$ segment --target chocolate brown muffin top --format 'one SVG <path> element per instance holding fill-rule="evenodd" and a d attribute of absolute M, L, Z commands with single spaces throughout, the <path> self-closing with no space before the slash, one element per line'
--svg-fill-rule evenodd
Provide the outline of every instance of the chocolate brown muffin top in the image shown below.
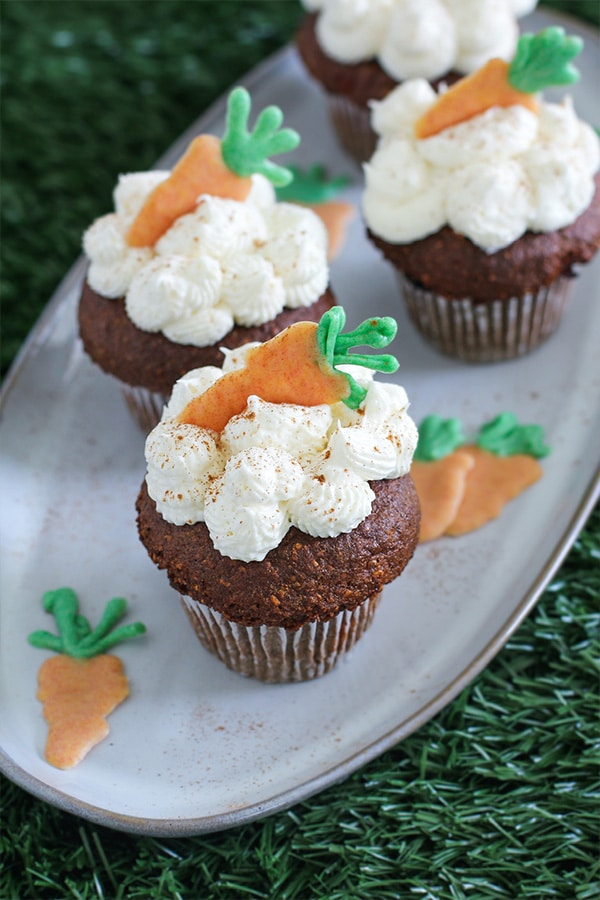
<path fill-rule="evenodd" d="M 310 74 L 331 94 L 341 94 L 347 96 L 358 106 L 367 109 L 369 100 L 381 100 L 399 83 L 389 76 L 374 59 L 352 64 L 341 63 L 329 57 L 321 48 L 316 33 L 316 13 L 305 17 L 296 35 L 296 47 L 303 62 Z M 461 78 L 461 74 L 453 70 L 430 82 L 435 87 L 442 83 L 450 84 Z"/>
<path fill-rule="evenodd" d="M 175 343 L 159 332 L 153 333 L 143 331 L 136 326 L 127 315 L 124 299 L 109 299 L 95 292 L 86 281 L 83 288 L 78 311 L 79 329 L 84 348 L 93 361 L 105 371 L 130 385 L 144 387 L 151 391 L 168 395 L 176 381 L 189 371 L 202 366 L 221 366 L 223 361 L 222 347 L 234 349 L 246 343 L 268 340 L 293 323 L 304 320 L 319 321 L 324 312 L 334 304 L 334 297 L 329 289 L 311 306 L 284 310 L 272 320 L 257 326 L 245 327 L 237 325 L 215 344 L 205 347 Z"/>
<path fill-rule="evenodd" d="M 574 275 L 573 266 L 590 261 L 600 247 L 600 173 L 595 176 L 596 191 L 590 205 L 572 224 L 552 232 L 528 232 L 508 246 L 494 253 L 487 253 L 466 237 L 457 233 L 448 226 L 423 239 L 404 244 L 391 244 L 368 230 L 369 237 L 387 259 L 408 278 L 419 286 L 450 299 L 470 298 L 483 302 L 495 299 L 506 299 L 537 291 L 561 277 Z"/>
<path fill-rule="evenodd" d="M 292 527 L 279 545 L 260 562 L 244 562 L 223 556 L 215 550 L 205 523 L 178 526 L 165 522 L 143 484 L 137 500 L 137 522 L 140 538 L 154 563 L 167 571 L 171 585 L 179 592 L 222 613 L 226 618 L 246 626 L 269 625 L 294 630 L 312 621 L 326 621 L 346 609 L 351 610 L 400 575 L 413 554 L 418 540 L 420 521 L 420 506 L 412 479 L 408 475 L 395 479 L 371 482 L 375 497 L 370 515 L 352 532 L 329 538 L 315 538 Z"/>

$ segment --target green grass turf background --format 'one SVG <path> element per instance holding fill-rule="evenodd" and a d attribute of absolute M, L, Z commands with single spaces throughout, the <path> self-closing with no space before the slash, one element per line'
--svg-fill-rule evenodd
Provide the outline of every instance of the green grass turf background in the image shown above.
<path fill-rule="evenodd" d="M 600 566 L 600 513 L 597 509 L 538 606 L 490 666 L 455 701 L 419 731 L 345 781 L 287 812 L 220 834 L 184 839 L 135 838 L 90 824 L 36 800 L 6 780 L 1 780 L 0 900 L 36 900 L 40 898 L 207 898 L 272 898 L 276 900 L 420 898 L 442 900 L 509 898 L 588 900 L 600 897 L 598 787 L 599 764 L 598 689 Z M 297 0 L 4 0 L 0 3 L 2 87 L 2 365 L 4 373 L 61 278 L 80 252 L 81 232 L 95 216 L 105 213 L 117 172 L 149 168 L 181 132 L 241 75 L 289 40 L 303 12 Z M 568 0 L 543 5 L 568 11 L 598 26 L 599 0 Z"/>

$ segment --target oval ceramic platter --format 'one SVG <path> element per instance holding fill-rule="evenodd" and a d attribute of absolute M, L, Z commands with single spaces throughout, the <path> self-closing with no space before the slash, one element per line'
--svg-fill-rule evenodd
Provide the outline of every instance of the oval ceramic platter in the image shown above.
<path fill-rule="evenodd" d="M 417 423 L 428 413 L 459 417 L 470 433 L 501 411 L 510 410 L 522 421 L 542 424 L 553 453 L 543 460 L 544 478 L 511 503 L 498 519 L 468 536 L 421 545 L 402 577 L 387 587 L 371 629 L 334 672 L 309 684 L 266 686 L 233 674 L 199 645 L 164 574 L 154 568 L 136 535 L 134 501 L 144 475 L 143 436 L 128 417 L 117 386 L 88 361 L 76 336 L 76 306 L 85 264 L 80 259 L 65 279 L 26 344 L 6 384 L 3 400 L 1 482 L 2 506 L 0 764 L 6 774 L 31 793 L 63 809 L 116 829 L 142 834 L 195 834 L 227 828 L 281 810 L 340 780 L 411 733 L 447 704 L 492 658 L 531 609 L 568 550 L 599 494 L 600 402 L 600 331 L 599 260 L 583 271 L 558 333 L 531 356 L 510 363 L 473 367 L 438 356 L 413 331 L 398 300 L 394 277 L 367 241 L 358 215 L 332 271 L 332 285 L 352 324 L 371 314 L 394 314 L 400 325 L 394 349 L 402 364 L 396 379 L 406 387 Z M 118 646 L 130 681 L 130 697 L 109 717 L 110 733 L 75 769 L 60 772 L 43 761 L 46 727 L 36 695 L 36 674 L 47 653 L 27 645 L 29 632 L 52 626 L 41 607 L 42 592 L 67 584 L 78 592 L 84 613 L 95 623 L 107 599 L 124 595 L 129 602 L 128 621 L 143 620 L 148 636 Z M 360 171 L 339 149 L 330 130 L 319 90 L 308 80 L 290 48 L 267 61 L 245 80 L 257 108 L 276 102 L 304 139 L 292 160 L 298 164 L 325 163 L 331 173 L 351 176 L 345 199 L 359 203 Z M 594 35 L 570 23 L 569 30 L 583 32 L 587 42 L 580 64 L 584 78 L 573 90 L 579 114 L 593 121 L 600 49 Z M 171 166 L 193 135 L 203 130 L 222 134 L 225 98 L 198 120 L 159 163 Z M 535 30 L 551 20 L 537 13 L 528 24 Z"/>

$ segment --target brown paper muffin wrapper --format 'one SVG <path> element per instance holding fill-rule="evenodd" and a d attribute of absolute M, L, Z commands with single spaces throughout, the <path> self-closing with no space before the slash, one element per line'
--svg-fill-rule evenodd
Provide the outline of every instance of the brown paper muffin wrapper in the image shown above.
<path fill-rule="evenodd" d="M 423 337 L 441 353 L 469 362 L 480 363 L 514 359 L 530 352 L 545 340 L 557 329 L 569 297 L 573 279 L 564 277 L 537 292 L 507 299 L 476 302 L 469 298 L 450 300 L 416 285 L 401 273 L 397 272 L 400 287 L 412 322 Z"/>
<path fill-rule="evenodd" d="M 238 673 L 264 682 L 281 683 L 311 680 L 330 672 L 340 657 L 351 649 L 370 625 L 381 596 L 379 591 L 352 611 L 343 611 L 325 623 L 313 622 L 293 631 L 271 626 L 247 627 L 228 620 L 219 613 L 189 597 L 181 596 L 181 602 L 200 641 L 204 647 L 216 656 L 229 668 Z"/>
<path fill-rule="evenodd" d="M 363 162 L 369 159 L 373 155 L 377 141 L 377 137 L 370 124 L 370 110 L 357 106 L 353 101 L 342 95 L 327 94 L 327 103 L 331 122 L 341 144 L 358 162 Z"/>
<path fill-rule="evenodd" d="M 145 433 L 149 433 L 160 420 L 164 406 L 170 399 L 161 393 L 151 391 L 142 387 L 131 386 L 119 381 L 126 405 L 134 420 Z"/>

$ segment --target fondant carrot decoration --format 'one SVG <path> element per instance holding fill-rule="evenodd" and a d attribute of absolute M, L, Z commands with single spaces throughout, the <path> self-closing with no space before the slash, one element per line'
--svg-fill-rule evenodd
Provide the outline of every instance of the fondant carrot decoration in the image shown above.
<path fill-rule="evenodd" d="M 294 202 L 312 209 L 322 219 L 328 234 L 328 260 L 334 259 L 343 244 L 347 226 L 355 214 L 355 208 L 352 204 L 334 199 L 338 193 L 350 180 L 345 176 L 338 176 L 331 179 L 327 178 L 325 167 L 320 164 L 313 164 L 306 171 L 294 166 L 289 167 L 294 179 L 286 186 L 276 190 L 278 200 L 286 202 Z"/>
<path fill-rule="evenodd" d="M 444 531 L 445 535 L 458 536 L 473 531 L 500 515 L 505 505 L 541 478 L 543 471 L 537 460 L 527 454 L 519 454 L 501 457 L 475 446 L 469 446 L 463 450 L 473 458 L 473 465 L 468 474 L 464 492 L 454 518 Z"/>
<path fill-rule="evenodd" d="M 480 429 L 476 444 L 464 444 L 458 419 L 443 420 L 437 416 L 426 417 L 419 430 L 420 436 L 411 471 L 421 503 L 421 524 L 420 541 L 426 541 L 442 535 L 458 536 L 474 530 L 499 515 L 508 501 L 514 498 L 541 477 L 543 471 L 536 458 L 547 455 L 549 448 L 544 445 L 542 427 L 535 425 L 520 425 L 512 413 L 502 413 Z"/>
<path fill-rule="evenodd" d="M 549 447 L 544 443 L 544 436 L 542 427 L 534 424 L 524 425 L 519 424 L 517 417 L 511 413 L 505 411 L 483 425 L 480 429 L 476 442 L 477 446 L 498 456 L 503 457 L 518 454 L 524 454 L 538 458 L 545 457 L 551 452 Z"/>
<path fill-rule="evenodd" d="M 248 351 L 244 368 L 231 371 L 220 378 L 202 394 L 189 402 L 179 417 L 180 422 L 219 431 L 223 429 L 231 417 L 242 412 L 250 395 L 255 395 L 268 402 L 311 406 L 342 401 L 351 408 L 357 408 L 367 394 L 349 373 L 338 371 L 336 367 L 344 363 L 364 366 L 382 372 L 394 372 L 398 367 L 398 360 L 389 354 L 366 355 L 349 352 L 352 347 L 361 345 L 377 348 L 388 346 L 398 330 L 395 320 L 389 317 L 368 319 L 348 334 L 340 334 L 345 322 L 345 312 L 338 306 L 327 311 L 318 323 L 300 322 L 290 326 L 270 340 Z"/>
<path fill-rule="evenodd" d="M 195 209 L 199 195 L 208 194 L 243 201 L 250 191 L 251 179 L 240 177 L 227 168 L 222 158 L 220 139 L 211 135 L 201 135 L 193 139 L 185 153 L 171 171 L 170 175 L 149 194 L 127 233 L 127 243 L 133 247 L 152 246 L 169 229 L 176 219 Z"/>
<path fill-rule="evenodd" d="M 428 416 L 423 420 L 418 429 L 419 435 L 418 441 L 414 456 L 415 461 L 429 462 L 439 460 L 447 456 L 460 446 L 465 443 L 465 439 L 460 421 L 456 418 L 443 419 L 437 415 L 433 414 Z"/>
<path fill-rule="evenodd" d="M 29 642 L 36 647 L 53 650 L 59 655 L 47 659 L 39 669 L 37 698 L 42 702 L 44 715 L 49 728 L 45 749 L 45 758 L 52 765 L 63 770 L 73 767 L 98 743 L 109 733 L 106 717 L 128 696 L 128 684 L 121 661 L 118 657 L 105 653 L 116 643 L 145 633 L 145 626 L 139 622 L 113 629 L 125 613 L 126 601 L 120 597 L 110 600 L 98 626 L 93 631 L 87 620 L 79 614 L 77 596 L 70 587 L 44 593 L 43 608 L 55 617 L 59 634 L 55 635 L 45 631 L 37 631 L 29 634 Z"/>
<path fill-rule="evenodd" d="M 578 80 L 579 74 L 570 61 L 582 51 L 583 41 L 576 36 L 565 36 L 564 29 L 554 26 L 541 31 L 537 35 L 525 34 L 519 39 L 515 55 L 511 63 L 497 58 L 491 59 L 480 69 L 457 82 L 444 92 L 415 124 L 415 134 L 418 139 L 424 139 L 478 115 L 495 106 L 506 107 L 514 105 L 521 105 L 535 112 L 538 107 L 537 100 L 533 95 L 547 87 L 570 84 Z"/>
<path fill-rule="evenodd" d="M 455 519 L 465 492 L 467 478 L 475 463 L 470 453 L 458 449 L 445 457 L 427 462 L 413 460 L 411 473 L 421 505 L 420 542 L 430 541 L 443 535 Z"/>
<path fill-rule="evenodd" d="M 459 420 L 455 418 L 444 420 L 435 414 L 425 418 L 419 428 L 419 438 L 411 469 L 411 475 L 415 484 L 421 505 L 420 541 L 425 542 L 441 536 L 456 516 L 465 488 L 467 474 L 474 464 L 470 455 L 458 450 L 465 440 Z"/>
<path fill-rule="evenodd" d="M 454 519 L 444 532 L 448 535 L 456 536 L 472 531 L 499 515 L 508 501 L 516 497 L 528 487 L 541 478 L 543 471 L 537 460 L 550 452 L 543 439 L 543 429 L 537 425 L 520 425 L 514 414 L 506 412 L 499 415 L 481 427 L 475 446 L 468 446 L 463 449 L 472 456 L 474 464 L 468 476 L 464 493 Z"/>
<path fill-rule="evenodd" d="M 298 145 L 300 138 L 296 132 L 288 128 L 279 130 L 284 115 L 276 105 L 265 108 L 258 116 L 253 132 L 248 131 L 247 126 L 251 105 L 250 96 L 245 89 L 238 87 L 229 95 L 225 135 L 221 140 L 211 135 L 201 135 L 193 140 L 184 155 L 175 166 L 168 177 L 151 192 L 132 224 L 127 235 L 127 243 L 133 247 L 152 246 L 176 220 L 194 209 L 200 196 L 206 194 L 243 201 L 251 190 L 251 174 L 260 173 L 277 185 L 286 185 L 293 175 L 286 169 L 271 162 L 267 157 L 290 151 Z"/>

